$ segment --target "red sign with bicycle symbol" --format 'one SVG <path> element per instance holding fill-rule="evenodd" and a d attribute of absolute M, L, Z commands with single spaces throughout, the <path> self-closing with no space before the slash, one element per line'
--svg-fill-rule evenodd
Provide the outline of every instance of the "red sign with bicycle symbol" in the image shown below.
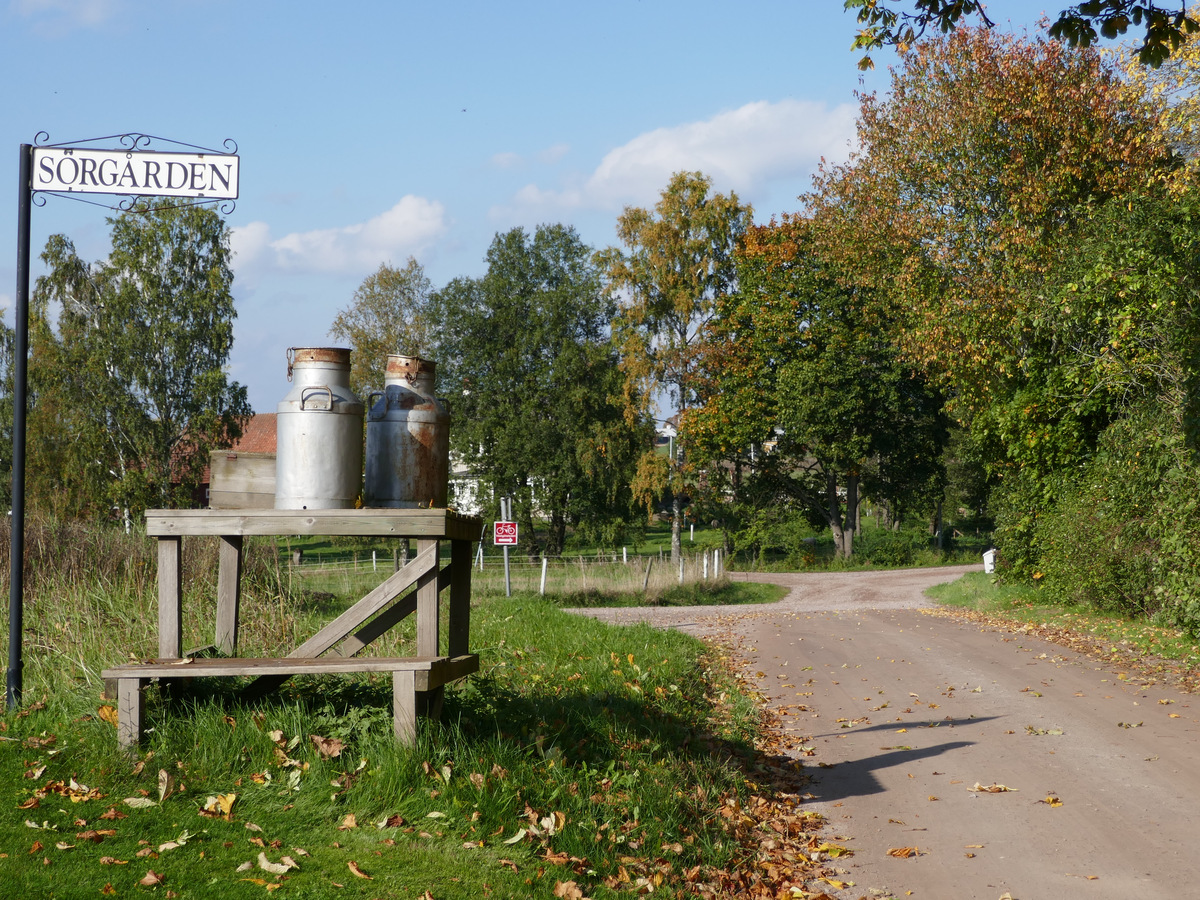
<path fill-rule="evenodd" d="M 496 521 L 494 524 L 494 545 L 512 545 L 514 546 L 518 544 L 518 526 L 516 522 Z"/>

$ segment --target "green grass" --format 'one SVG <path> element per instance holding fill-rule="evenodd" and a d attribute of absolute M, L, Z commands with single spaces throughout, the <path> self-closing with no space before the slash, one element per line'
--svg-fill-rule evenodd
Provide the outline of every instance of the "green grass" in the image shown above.
<path fill-rule="evenodd" d="M 575 881 L 586 896 L 604 898 L 654 885 L 657 896 L 689 896 L 731 872 L 753 873 L 759 838 L 746 839 L 742 817 L 725 814 L 761 784 L 756 703 L 704 645 L 681 633 L 644 626 L 614 627 L 561 611 L 552 597 L 477 591 L 472 608 L 472 645 L 481 655 L 481 672 L 448 689 L 442 721 L 423 725 L 416 747 L 399 747 L 391 736 L 390 679 L 370 675 L 294 680 L 266 700 L 244 704 L 231 680 L 186 682 L 164 696 L 151 687 L 145 742 L 132 754 L 119 750 L 97 672 L 107 664 L 153 654 L 156 643 L 152 542 L 130 538 L 131 564 L 114 566 L 102 577 L 44 569 L 33 579 L 26 611 L 25 708 L 0 718 L 0 895 L 45 898 L 113 896 L 418 898 L 553 897 L 562 882 Z M 316 583 L 275 563 L 271 545 L 250 543 L 243 589 L 241 653 L 275 656 L 345 607 L 371 573 L 341 573 Z M 185 645 L 210 642 L 215 547 L 185 540 Z M 708 593 L 729 603 L 731 585 L 665 593 L 665 602 L 686 602 Z M 376 653 L 411 653 L 411 627 L 390 632 Z M 342 741 L 340 756 L 325 758 L 312 738 Z M 203 815 L 221 797 L 233 800 L 228 819 Z M 265 865 L 298 864 L 282 874 L 259 867 L 260 854 Z M 138 884 L 152 872 L 163 879 L 157 887 Z"/>
<path fill-rule="evenodd" d="M 1098 613 L 1079 608 L 1066 608 L 1043 602 L 1041 590 L 1034 586 L 1008 582 L 985 573 L 970 573 L 955 581 L 927 589 L 929 596 L 943 604 L 986 615 L 996 616 L 1048 629 L 1088 636 L 1100 651 L 1112 654 L 1152 656 L 1160 659 L 1180 662 L 1192 667 L 1200 666 L 1200 642 L 1182 630 L 1156 625 L 1144 619 L 1134 619 Z"/>
<path fill-rule="evenodd" d="M 554 595 L 553 602 L 564 607 L 609 607 L 729 605 L 771 603 L 781 600 L 788 592 L 787 588 L 776 585 L 719 580 L 706 582 L 692 582 L 682 585 L 675 585 L 649 597 L 639 591 L 608 591 L 597 589 L 575 591 Z"/>

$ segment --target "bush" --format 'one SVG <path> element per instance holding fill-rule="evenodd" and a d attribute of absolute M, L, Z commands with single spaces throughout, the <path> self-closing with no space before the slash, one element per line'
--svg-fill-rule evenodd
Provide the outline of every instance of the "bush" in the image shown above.
<path fill-rule="evenodd" d="M 1200 473 L 1186 444 L 1177 416 L 1170 409 L 1154 409 L 1115 423 L 1103 434 L 1096 456 L 1073 478 L 1062 483 L 1058 503 L 1038 519 L 1033 544 L 1037 548 L 1039 569 L 1031 574 L 1044 577 L 1048 594 L 1063 603 L 1086 605 L 1097 610 L 1133 616 L 1150 615 L 1195 634 L 1200 632 L 1200 524 L 1195 513 L 1200 489 Z"/>

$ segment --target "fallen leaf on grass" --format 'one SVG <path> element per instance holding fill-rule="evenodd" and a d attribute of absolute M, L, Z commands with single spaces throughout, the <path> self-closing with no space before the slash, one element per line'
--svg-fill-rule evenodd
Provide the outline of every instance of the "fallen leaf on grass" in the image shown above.
<path fill-rule="evenodd" d="M 237 793 L 227 793 L 208 797 L 203 807 L 198 813 L 202 816 L 212 818 L 219 818 L 231 822 L 232 816 L 232 809 L 237 799 Z"/>
<path fill-rule="evenodd" d="M 112 829 L 102 829 L 98 830 L 90 829 L 77 833 L 76 839 L 90 841 L 96 843 L 101 843 L 105 837 L 110 837 L 115 836 L 116 831 Z"/>
<path fill-rule="evenodd" d="M 575 881 L 556 881 L 554 892 L 554 896 L 563 900 L 583 900 L 584 895 L 582 891 L 577 885 Z"/>
<path fill-rule="evenodd" d="M 341 824 L 338 826 L 338 830 L 346 830 L 358 828 L 355 814 L 351 813 L 346 815 L 343 819 Z"/>
<path fill-rule="evenodd" d="M 967 789 L 971 792 L 985 792 L 989 793 L 1014 792 L 1018 789 L 1011 788 L 1005 785 L 993 783 L 993 785 L 985 786 L 978 782 L 973 787 Z"/>
<path fill-rule="evenodd" d="M 921 855 L 918 847 L 904 847 L 902 848 L 892 848 L 887 850 L 887 855 L 891 857 L 900 858 L 909 858 Z"/>
<path fill-rule="evenodd" d="M 123 860 L 109 856 L 100 857 L 99 863 L 102 865 L 128 865 L 128 860 Z"/>
<path fill-rule="evenodd" d="M 146 797 L 133 797 L 126 798 L 122 801 L 131 808 L 138 809 L 151 808 L 159 805 L 158 802 Z"/>
<path fill-rule="evenodd" d="M 158 788 L 159 802 L 162 802 L 174 792 L 176 783 L 174 778 L 166 769 L 160 769 L 158 776 Z"/>
<path fill-rule="evenodd" d="M 327 738 L 315 735 L 310 735 L 310 740 L 321 758 L 326 759 L 336 758 L 340 756 L 344 748 L 344 743 L 341 739 L 333 738 Z"/>
<path fill-rule="evenodd" d="M 296 868 L 295 864 L 286 857 L 279 863 L 274 863 L 269 860 L 263 852 L 258 855 L 257 863 L 257 867 L 272 874 L 285 874 L 292 868 Z"/>
<path fill-rule="evenodd" d="M 364 879 L 371 880 L 373 877 L 362 871 L 355 861 L 352 860 L 347 863 L 349 869 L 354 876 Z"/>
<path fill-rule="evenodd" d="M 150 869 L 145 876 L 138 882 L 140 886 L 151 887 L 164 883 L 164 877 Z"/>
<path fill-rule="evenodd" d="M 117 709 L 110 705 L 103 705 L 98 708 L 98 716 L 104 722 L 115 727 L 118 725 L 118 716 Z"/>

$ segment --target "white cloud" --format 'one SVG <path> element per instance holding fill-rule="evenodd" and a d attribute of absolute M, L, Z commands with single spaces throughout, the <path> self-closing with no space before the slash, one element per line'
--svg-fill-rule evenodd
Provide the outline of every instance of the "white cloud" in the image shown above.
<path fill-rule="evenodd" d="M 782 182 L 807 182 L 822 158 L 836 163 L 848 158 L 855 135 L 855 106 L 845 103 L 829 109 L 824 103 L 788 99 L 775 103 L 760 100 L 702 121 L 651 130 L 608 152 L 592 174 L 552 189 L 529 184 L 516 193 L 509 208 L 492 212 L 499 219 L 517 213 L 550 214 L 572 209 L 619 210 L 623 205 L 653 203 L 673 172 L 698 169 L 711 177 L 719 190 L 735 190 L 748 200 Z"/>
<path fill-rule="evenodd" d="M 538 163 L 544 165 L 554 165 L 561 161 L 570 150 L 570 145 L 563 143 L 557 143 L 536 153 L 533 158 Z M 499 169 L 515 169 L 527 165 L 530 159 L 514 152 L 503 152 L 493 155 L 490 159 L 490 164 Z"/>
<path fill-rule="evenodd" d="M 103 23 L 114 16 L 119 6 L 118 0 L 14 0 L 12 7 L 17 14 L 27 18 L 77 27 L 92 27 Z"/>
<path fill-rule="evenodd" d="M 497 168 L 504 169 L 515 168 L 523 163 L 523 158 L 518 154 L 514 152 L 503 152 L 492 155 L 490 163 Z"/>
<path fill-rule="evenodd" d="M 279 238 L 272 238 L 269 225 L 263 222 L 252 222 L 233 231 L 231 242 L 235 255 L 234 262 L 240 276 L 249 274 L 252 279 L 264 269 L 297 273 L 326 273 L 357 274 L 374 268 L 384 261 L 400 262 L 409 255 L 418 255 L 446 232 L 448 225 L 442 203 L 407 194 L 390 209 L 362 223 L 336 228 L 291 233 Z"/>
<path fill-rule="evenodd" d="M 569 152 L 570 148 L 568 144 L 562 143 L 558 143 L 540 152 L 537 157 L 538 161 L 543 164 L 552 165 L 557 163 Z"/>

